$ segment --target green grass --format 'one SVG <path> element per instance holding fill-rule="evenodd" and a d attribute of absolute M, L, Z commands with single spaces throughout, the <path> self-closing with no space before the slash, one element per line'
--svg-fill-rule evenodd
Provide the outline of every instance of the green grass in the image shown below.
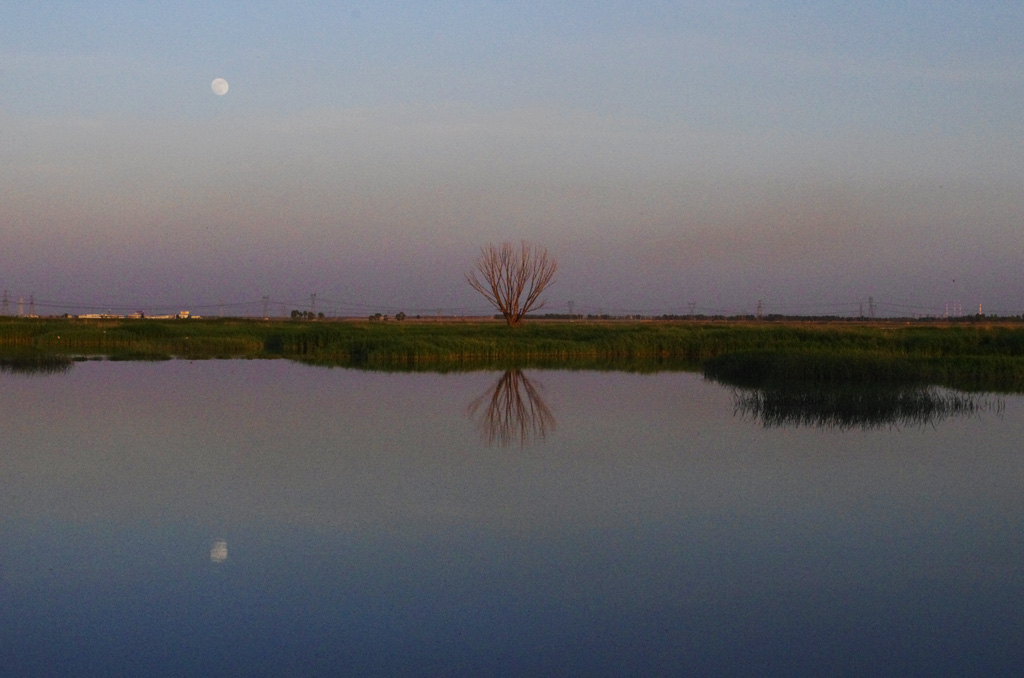
<path fill-rule="evenodd" d="M 701 366 L 706 377 L 725 383 L 743 387 L 764 388 L 804 384 L 836 384 L 874 386 L 907 385 L 940 385 L 967 391 L 1024 392 L 1024 357 L 987 352 L 954 354 L 905 353 L 874 349 L 847 349 L 830 352 L 822 349 L 768 350 L 727 353 L 708 360 Z"/>
<path fill-rule="evenodd" d="M 1024 392 L 1024 325 L 903 325 L 835 323 L 626 322 L 529 322 L 513 330 L 497 322 L 343 322 L 263 321 L 239 319 L 129 320 L 36 319 L 0 317 L 0 355 L 102 356 L 115 359 L 218 358 L 284 358 L 314 364 L 397 370 L 453 370 L 528 367 L 637 370 L 702 370 L 708 377 L 730 383 L 768 383 L 773 381 L 821 383 L 895 383 L 944 385 L 962 389 Z"/>

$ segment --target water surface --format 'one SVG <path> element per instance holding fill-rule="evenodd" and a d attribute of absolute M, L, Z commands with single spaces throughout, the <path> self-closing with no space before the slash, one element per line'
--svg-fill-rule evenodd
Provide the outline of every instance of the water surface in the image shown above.
<path fill-rule="evenodd" d="M 867 427 L 771 426 L 737 408 L 737 393 L 689 373 L 640 374 L 554 371 L 395 374 L 307 367 L 283 361 L 174 361 L 157 363 L 84 363 L 48 377 L 0 374 L 0 662 L 11 675 L 823 675 L 986 675 L 1017 673 L 1024 665 L 1024 456 L 1024 399 L 1004 396 L 996 407 L 924 423 Z"/>

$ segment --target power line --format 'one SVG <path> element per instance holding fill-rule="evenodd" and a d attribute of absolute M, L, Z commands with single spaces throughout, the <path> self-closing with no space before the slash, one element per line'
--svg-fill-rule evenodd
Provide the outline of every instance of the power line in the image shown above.
<path fill-rule="evenodd" d="M 229 302 L 220 300 L 216 303 L 169 303 L 165 301 L 124 303 L 100 303 L 95 301 L 35 299 L 33 294 L 29 299 L 29 313 L 34 316 L 37 310 L 83 313 L 94 312 L 126 314 L 144 310 L 148 314 L 161 314 L 189 310 L 198 315 L 216 310 L 221 316 L 230 311 L 233 315 L 269 317 L 270 297 L 264 294 L 260 299 Z M 772 315 L 834 315 L 869 316 L 931 315 L 942 317 L 943 308 L 902 301 L 876 301 L 872 295 L 866 300 L 811 304 L 771 304 Z M 424 316 L 441 315 L 437 306 L 420 307 L 390 303 L 378 304 L 341 298 L 323 299 L 315 292 L 307 298 L 274 301 L 282 307 L 282 315 L 287 315 L 287 308 L 310 308 L 314 313 L 320 311 L 331 317 L 357 317 L 378 312 L 388 314 L 403 312 L 410 316 Z M 750 313 L 738 307 L 705 306 L 696 301 L 661 307 L 591 306 L 574 300 L 570 306 L 570 315 L 595 315 L 655 317 L 665 315 L 695 317 L 699 315 L 724 316 L 742 316 Z M 488 317 L 497 313 L 493 307 L 482 303 L 478 305 L 443 306 L 443 315 Z M 0 312 L 6 315 L 11 313 L 12 297 L 9 291 L 4 291 Z M 24 315 L 24 297 L 18 296 L 18 315 Z M 765 302 L 758 299 L 758 315 L 764 316 Z M 543 314 L 545 309 L 536 309 L 535 314 Z"/>

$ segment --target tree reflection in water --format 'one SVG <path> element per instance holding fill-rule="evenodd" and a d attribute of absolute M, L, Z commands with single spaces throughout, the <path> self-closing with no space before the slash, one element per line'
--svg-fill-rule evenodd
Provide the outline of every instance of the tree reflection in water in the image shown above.
<path fill-rule="evenodd" d="M 467 408 L 467 414 L 479 427 L 487 444 L 505 447 L 517 442 L 521 448 L 545 438 L 547 434 L 555 429 L 556 423 L 554 415 L 541 396 L 538 389 L 520 369 L 506 371 L 491 388 L 471 402 Z"/>
<path fill-rule="evenodd" d="M 738 388 L 734 390 L 735 414 L 760 420 L 765 427 L 808 426 L 843 429 L 896 427 L 934 425 L 950 417 L 970 417 L 987 411 L 1002 412 L 1005 404 L 1001 399 L 981 396 L 935 387 L 829 387 L 803 385 L 752 389 Z"/>

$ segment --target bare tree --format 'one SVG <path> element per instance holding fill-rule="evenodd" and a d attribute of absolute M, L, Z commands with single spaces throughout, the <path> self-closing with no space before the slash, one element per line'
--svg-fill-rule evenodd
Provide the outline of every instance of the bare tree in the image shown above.
<path fill-rule="evenodd" d="M 544 247 L 522 241 L 518 247 L 509 242 L 499 245 L 489 244 L 482 248 L 474 269 L 466 274 L 468 283 L 501 312 L 509 326 L 516 326 L 530 310 L 541 309 L 545 303 L 540 296 L 552 282 L 557 268 L 557 262 Z"/>

